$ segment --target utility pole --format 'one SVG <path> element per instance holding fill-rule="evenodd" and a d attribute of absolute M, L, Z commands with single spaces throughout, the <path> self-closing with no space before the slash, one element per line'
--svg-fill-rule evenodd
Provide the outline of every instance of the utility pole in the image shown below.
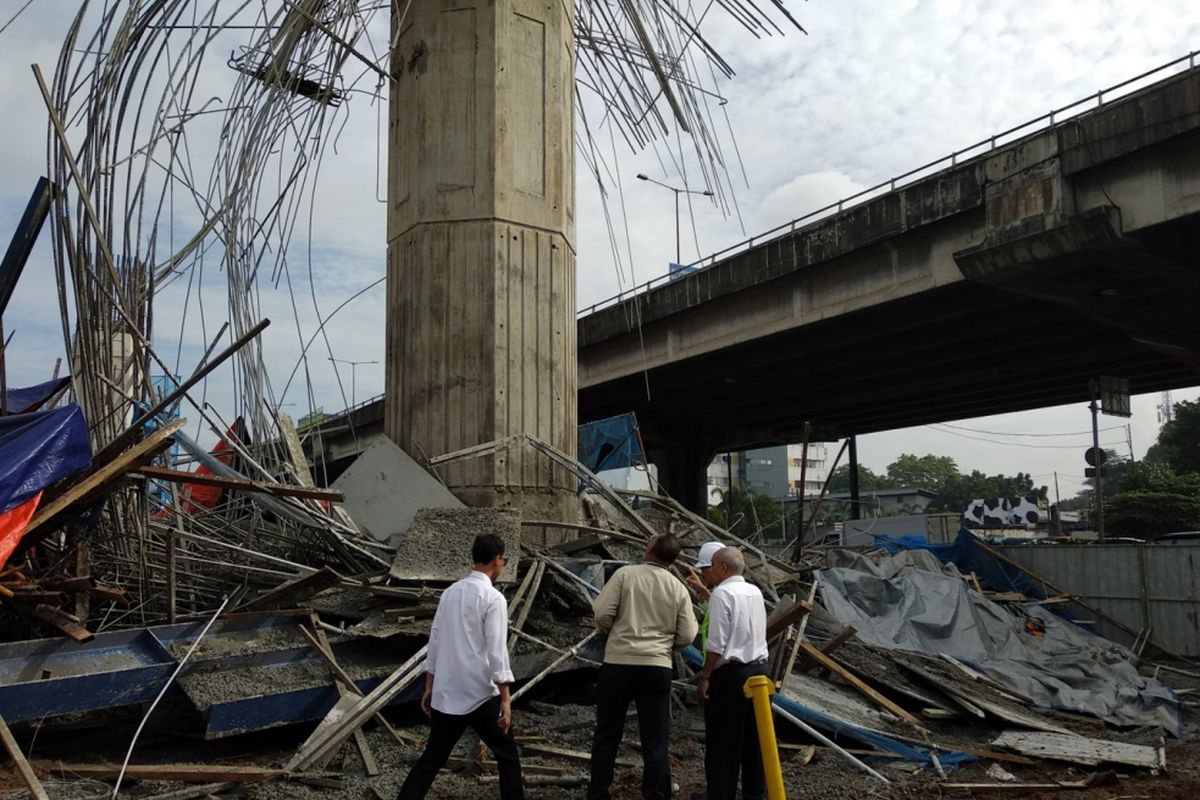
<path fill-rule="evenodd" d="M 1098 397 L 1099 388 L 1097 384 L 1093 383 L 1092 388 L 1092 397 L 1089 407 L 1092 419 L 1093 450 L 1096 455 L 1094 482 L 1095 506 L 1098 538 L 1102 542 L 1105 538 L 1105 531 L 1103 511 L 1103 470 L 1104 456 L 1099 444 L 1098 425 L 1099 404 Z"/>

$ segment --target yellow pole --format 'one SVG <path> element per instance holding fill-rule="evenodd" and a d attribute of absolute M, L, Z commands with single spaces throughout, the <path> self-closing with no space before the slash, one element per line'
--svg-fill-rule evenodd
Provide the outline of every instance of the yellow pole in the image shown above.
<path fill-rule="evenodd" d="M 769 800 L 787 800 L 783 782 L 781 765 L 774 728 L 770 697 L 774 690 L 773 682 L 765 676 L 751 676 L 744 684 L 744 695 L 751 699 L 754 707 L 762 760 Z"/>

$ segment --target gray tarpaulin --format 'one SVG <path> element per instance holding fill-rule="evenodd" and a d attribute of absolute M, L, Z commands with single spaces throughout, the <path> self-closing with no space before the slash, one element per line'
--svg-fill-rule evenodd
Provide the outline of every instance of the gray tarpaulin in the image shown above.
<path fill-rule="evenodd" d="M 1056 616 L 1037 604 L 1024 604 L 1010 611 L 972 590 L 952 563 L 944 566 L 928 551 L 904 551 L 876 562 L 850 551 L 834 551 L 827 562 L 832 566 L 820 572 L 820 594 L 823 606 L 840 622 L 854 626 L 861 641 L 882 647 L 934 655 L 944 653 L 964 661 L 996 681 L 1035 701 L 1041 707 L 1082 712 L 1121 726 L 1158 725 L 1176 736 L 1180 735 L 1180 707 L 1172 689 L 1137 673 L 1129 650 Z M 1025 616 L 1034 617 L 1044 625 L 1045 636 L 1035 636 L 1025 631 Z"/>

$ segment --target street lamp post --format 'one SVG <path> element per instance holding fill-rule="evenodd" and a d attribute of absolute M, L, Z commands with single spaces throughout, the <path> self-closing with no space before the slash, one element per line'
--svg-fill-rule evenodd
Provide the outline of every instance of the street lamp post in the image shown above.
<path fill-rule="evenodd" d="M 330 362 L 347 364 L 351 366 L 352 374 L 352 385 L 351 408 L 356 405 L 356 394 L 355 390 L 356 384 L 356 367 L 361 364 L 378 364 L 378 360 L 361 361 L 347 360 L 329 357 Z"/>
<path fill-rule="evenodd" d="M 675 196 L 675 212 L 676 254 L 676 264 L 681 263 L 680 230 L 679 203 L 679 197 L 681 193 L 695 194 L 708 197 L 712 197 L 713 193 L 710 191 L 691 190 L 686 188 L 677 188 L 656 180 L 644 174 L 639 173 L 635 176 L 640 180 L 650 182 L 672 191 Z"/>

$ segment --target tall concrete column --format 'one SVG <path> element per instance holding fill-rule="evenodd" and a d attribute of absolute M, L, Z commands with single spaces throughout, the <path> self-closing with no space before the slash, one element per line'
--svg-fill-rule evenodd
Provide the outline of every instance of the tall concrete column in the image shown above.
<path fill-rule="evenodd" d="M 430 457 L 526 431 L 573 455 L 577 436 L 575 289 L 572 4 L 546 0 L 425 0 L 405 5 L 404 20 L 394 18 L 389 136 L 387 332 L 385 433 L 412 455 Z M 577 513 L 573 478 L 527 447 L 456 463 L 440 471 L 450 489 L 470 506 L 517 506 L 529 517 L 573 518 Z"/>

